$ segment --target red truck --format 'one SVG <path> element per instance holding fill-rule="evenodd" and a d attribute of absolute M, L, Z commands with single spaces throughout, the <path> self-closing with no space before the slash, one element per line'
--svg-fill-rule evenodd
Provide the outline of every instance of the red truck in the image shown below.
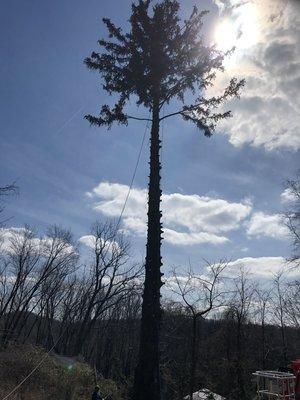
<path fill-rule="evenodd" d="M 297 360 L 293 361 L 292 362 L 289 367 L 290 367 L 291 370 L 296 377 L 295 386 L 295 398 L 296 400 L 300 400 L 300 359 L 295 359 Z"/>

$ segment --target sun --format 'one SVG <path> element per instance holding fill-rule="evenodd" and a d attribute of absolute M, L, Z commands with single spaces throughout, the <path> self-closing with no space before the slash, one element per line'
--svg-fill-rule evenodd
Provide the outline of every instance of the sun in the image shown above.
<path fill-rule="evenodd" d="M 219 50 L 226 51 L 234 47 L 238 50 L 242 50 L 247 49 L 257 43 L 259 39 L 259 32 L 260 28 L 258 11 L 254 4 L 247 3 L 238 8 L 235 14 L 230 17 L 226 17 L 219 22 L 215 29 L 214 36 L 214 42 Z"/>
<path fill-rule="evenodd" d="M 214 36 L 215 42 L 218 48 L 218 49 L 223 51 L 231 49 L 231 48 L 236 46 L 236 44 L 238 37 L 238 33 L 237 28 L 234 23 L 230 20 L 226 19 L 217 25 Z"/>

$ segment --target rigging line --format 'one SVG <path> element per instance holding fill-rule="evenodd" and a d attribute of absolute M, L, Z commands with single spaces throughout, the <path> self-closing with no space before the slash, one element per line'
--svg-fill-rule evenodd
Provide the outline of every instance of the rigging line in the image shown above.
<path fill-rule="evenodd" d="M 122 218 L 128 201 L 133 185 L 136 175 L 140 160 L 145 141 L 147 131 L 149 127 L 149 121 L 147 121 L 143 136 L 138 155 L 137 159 L 133 173 L 130 183 L 129 187 L 123 206 L 119 217 L 117 222 L 116 229 L 117 230 L 120 224 Z"/>
<path fill-rule="evenodd" d="M 67 119 L 62 125 L 55 133 L 54 135 L 56 136 L 60 134 L 69 123 L 84 109 L 84 106 L 81 106 L 78 110 L 73 113 L 70 118 Z"/>
<path fill-rule="evenodd" d="M 64 334 L 66 330 L 66 328 L 61 334 L 54 344 L 50 349 L 42 358 L 40 361 L 25 378 L 9 393 L 4 397 L 3 396 L 2 400 L 6 400 L 7 399 L 19 389 L 34 373 L 42 364 L 48 356 L 58 343 L 61 338 Z"/>
<path fill-rule="evenodd" d="M 149 124 L 150 120 L 148 120 L 146 125 L 138 154 L 137 159 L 132 176 L 127 194 L 119 217 L 116 224 L 114 236 L 118 231 L 124 212 L 131 192 L 135 178 L 139 164 L 146 136 L 147 131 L 149 127 Z M 105 258 L 108 253 L 112 244 L 113 244 L 114 240 L 109 240 L 104 256 Z M 149 112 L 149 116 L 150 118 L 150 114 Z"/>
<path fill-rule="evenodd" d="M 117 230 L 120 223 L 127 204 L 137 171 L 145 141 L 147 131 L 149 127 L 149 121 L 148 121 L 145 128 L 137 159 L 131 180 L 128 192 L 125 199 L 119 218 L 117 224 L 116 228 Z M 34 373 L 42 364 L 45 360 L 49 354 L 55 347 L 65 332 L 65 329 L 50 349 L 44 356 L 40 361 L 24 379 L 8 394 L 1 400 L 6 400 L 20 388 Z M 76 112 L 67 122 L 69 122 L 73 118 L 80 112 L 82 108 Z M 109 247 L 112 242 L 109 242 Z"/>
<path fill-rule="evenodd" d="M 55 347 L 58 343 L 61 338 L 64 334 L 66 330 L 64 330 L 54 344 L 41 360 L 23 380 L 7 395 L 1 400 L 5 400 L 7 399 L 19 389 L 29 378 L 42 364 L 45 360 L 49 354 Z M 70 118 L 65 121 L 62 126 L 58 129 L 54 135 L 56 136 L 63 131 L 63 130 L 79 113 L 83 110 L 84 106 L 81 106 L 76 112 L 72 114 Z"/>

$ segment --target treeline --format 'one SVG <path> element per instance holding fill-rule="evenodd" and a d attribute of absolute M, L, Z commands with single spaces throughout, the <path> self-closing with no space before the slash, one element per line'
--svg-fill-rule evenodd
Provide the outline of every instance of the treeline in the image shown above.
<path fill-rule="evenodd" d="M 0 261 L 0 301 L 1 345 L 4 346 L 11 341 L 25 342 L 30 340 L 49 349 L 54 346 L 56 351 L 70 355 L 82 354 L 88 359 L 95 359 L 96 345 L 109 327 L 111 320 L 121 319 L 126 320 L 137 320 L 141 298 L 140 267 L 131 263 L 129 256 L 129 244 L 117 233 L 112 223 L 96 223 L 87 239 L 89 246 L 80 259 L 79 252 L 79 245 L 74 242 L 70 232 L 57 227 L 50 227 L 44 237 L 38 238 L 30 228 L 2 230 Z M 100 330 L 98 321 L 104 321 Z M 103 349 L 98 350 L 100 356 Z"/>
<path fill-rule="evenodd" d="M 94 225 L 90 234 L 83 239 L 85 246 L 74 241 L 70 232 L 58 227 L 50 227 L 44 236 L 38 238 L 35 232 L 27 227 L 20 229 L 2 229 L 0 251 L 0 336 L 2 350 L 14 344 L 35 344 L 62 355 L 82 357 L 104 377 L 131 388 L 137 358 L 139 338 L 139 326 L 142 298 L 143 266 L 133 262 L 128 241 L 117 230 L 114 223 L 98 223 Z M 161 344 L 162 366 L 166 399 L 178 400 L 202 387 L 206 387 L 231 399 L 249 399 L 253 392 L 251 373 L 258 369 L 275 369 L 287 366 L 290 360 L 299 356 L 300 342 L 300 281 L 285 280 L 284 275 L 278 275 L 267 288 L 262 288 L 241 268 L 233 278 L 229 273 L 226 261 L 213 265 L 207 265 L 202 276 L 189 269 L 185 274 L 182 270 L 174 270 L 166 283 Z"/>
<path fill-rule="evenodd" d="M 197 346 L 197 353 L 198 361 L 195 376 L 195 386 L 197 390 L 204 387 L 222 395 L 228 399 L 253 399 L 255 388 L 251 373 L 260 369 L 275 369 L 286 368 L 289 362 L 285 363 L 282 355 L 283 349 L 281 331 L 279 326 L 267 324 L 264 328 L 248 319 L 241 322 L 230 310 L 217 319 L 201 319 L 197 322 L 199 334 Z M 191 327 L 191 319 L 181 311 L 177 311 L 172 308 L 165 311 L 165 320 L 163 332 L 163 347 L 164 351 L 163 370 L 169 392 L 169 399 L 181 399 L 189 393 L 190 385 L 191 348 L 192 344 Z M 299 356 L 300 342 L 300 330 L 292 327 L 285 327 L 285 334 L 287 345 L 287 360 L 292 360 Z"/>

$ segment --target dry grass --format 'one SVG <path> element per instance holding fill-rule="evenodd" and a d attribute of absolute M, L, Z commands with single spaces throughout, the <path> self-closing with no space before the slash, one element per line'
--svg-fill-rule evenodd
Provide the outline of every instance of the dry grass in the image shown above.
<path fill-rule="evenodd" d="M 43 363 L 15 394 L 8 399 L 11 400 L 90 400 L 94 383 L 94 379 L 92 371 L 87 364 L 76 362 L 70 364 L 58 362 L 54 357 L 47 355 Z M 46 354 L 44 350 L 40 348 L 32 346 L 12 346 L 0 352 L 0 400 L 10 392 L 23 378 L 27 376 Z M 119 390 L 113 381 L 101 379 L 99 383 L 104 396 L 108 396 L 109 400 L 121 400 L 121 395 Z"/>

